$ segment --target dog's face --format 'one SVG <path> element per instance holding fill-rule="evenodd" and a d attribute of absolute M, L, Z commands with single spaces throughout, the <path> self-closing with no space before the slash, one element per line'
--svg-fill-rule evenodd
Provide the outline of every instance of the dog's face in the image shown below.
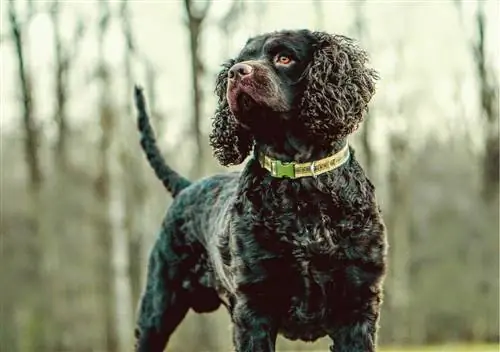
<path fill-rule="evenodd" d="M 312 61 L 313 46 L 315 42 L 314 37 L 307 31 L 288 31 L 262 35 L 249 40 L 227 72 L 227 100 L 233 116 L 244 126 L 266 123 L 259 120 L 260 112 L 266 111 L 266 116 L 272 116 L 274 111 L 276 116 L 288 116 L 296 105 L 297 99 L 304 90 L 300 82 L 307 65 Z"/>
<path fill-rule="evenodd" d="M 345 138 L 356 129 L 361 120 L 375 89 L 376 72 L 365 66 L 367 59 L 366 53 L 355 45 L 349 38 L 304 30 L 282 31 L 260 35 L 249 40 L 236 58 L 229 61 L 217 77 L 216 92 L 219 98 L 219 104 L 215 114 L 210 140 L 215 155 L 223 165 L 237 164 L 242 162 L 249 153 L 254 143 L 267 130 L 278 130 L 284 135 L 292 131 L 297 143 L 318 145 L 327 147 L 335 141 Z"/>

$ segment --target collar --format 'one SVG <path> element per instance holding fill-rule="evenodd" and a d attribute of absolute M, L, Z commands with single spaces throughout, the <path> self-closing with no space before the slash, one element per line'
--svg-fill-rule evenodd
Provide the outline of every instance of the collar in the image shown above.
<path fill-rule="evenodd" d="M 278 178 L 289 178 L 294 179 L 311 176 L 315 177 L 319 175 L 333 170 L 348 161 L 350 156 L 349 146 L 347 142 L 346 145 L 341 150 L 334 154 L 325 158 L 318 160 L 304 163 L 286 162 L 271 158 L 263 154 L 259 154 L 259 162 L 262 167 L 269 171 L 272 176 Z"/>

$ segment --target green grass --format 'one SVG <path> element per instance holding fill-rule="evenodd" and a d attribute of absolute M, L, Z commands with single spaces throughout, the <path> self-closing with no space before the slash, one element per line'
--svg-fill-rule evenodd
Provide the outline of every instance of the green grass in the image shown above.
<path fill-rule="evenodd" d="M 500 345 L 443 345 L 441 346 L 435 346 L 413 347 L 390 347 L 380 348 L 380 352 L 500 352 Z"/>

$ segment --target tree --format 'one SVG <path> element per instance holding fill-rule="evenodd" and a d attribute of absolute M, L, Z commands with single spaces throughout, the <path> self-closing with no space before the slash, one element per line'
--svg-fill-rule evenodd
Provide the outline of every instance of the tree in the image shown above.
<path fill-rule="evenodd" d="M 486 47 L 487 38 L 485 9 L 484 11 L 485 1 L 479 1 L 477 5 L 475 16 L 476 34 L 470 45 L 473 56 L 475 60 L 477 79 L 479 87 L 480 109 L 480 116 L 484 119 L 485 133 L 484 147 L 482 165 L 483 165 L 482 176 L 482 196 L 485 201 L 487 208 L 498 216 L 499 178 L 500 159 L 499 130 L 499 106 L 498 81 L 495 69 L 490 62 L 487 56 Z M 485 339 L 488 332 L 488 317 L 484 316 L 475 321 L 473 332 L 475 340 L 481 340 Z M 491 291 L 495 289 L 495 284 L 482 274 L 478 286 L 477 295 L 486 299 Z M 482 269 L 487 272 L 486 267 L 491 258 L 487 258 L 482 254 L 471 248 L 469 252 L 473 253 L 473 258 L 479 262 Z M 483 236 L 489 236 L 486 232 Z"/>
<path fill-rule="evenodd" d="M 36 123 L 34 117 L 32 82 L 32 76 L 26 61 L 23 45 L 23 28 L 27 23 L 22 24 L 19 22 L 15 7 L 14 0 L 10 0 L 9 3 L 8 13 L 12 36 L 15 46 L 22 99 L 23 116 L 24 144 L 27 165 L 29 172 L 29 185 L 32 192 L 38 192 L 41 187 L 43 177 L 40 162 L 39 153 L 39 149 L 41 141 L 39 127 Z M 32 16 L 28 16 L 26 23 L 30 20 Z"/>
<path fill-rule="evenodd" d="M 146 209 L 146 204 L 148 197 L 148 190 L 144 177 L 144 169 L 142 165 L 142 153 L 138 153 L 136 148 L 127 151 L 127 145 L 120 145 L 120 158 L 122 170 L 131 170 L 124 174 L 126 195 L 126 206 L 125 227 L 127 231 L 128 242 L 129 271 L 131 290 L 131 298 L 132 304 L 136 304 L 140 298 L 142 287 L 143 261 L 142 261 L 144 233 L 149 227 L 147 223 L 149 219 Z M 129 0 L 122 0 L 120 8 L 120 19 L 125 42 L 124 68 L 125 74 L 125 85 L 130 93 L 134 85 L 133 62 L 137 57 L 136 45 L 130 18 Z M 154 99 L 149 100 L 150 104 L 155 102 L 155 89 L 154 85 L 155 73 L 151 64 L 144 57 L 143 61 L 147 71 L 147 79 L 148 95 Z M 125 106 L 125 116 L 129 117 L 128 121 L 132 121 L 135 115 L 132 105 L 132 99 L 127 95 Z M 123 135 L 128 136 L 134 134 L 131 138 L 136 137 L 135 124 L 126 124 L 129 128 L 124 128 Z M 128 137 L 123 138 L 128 141 Z"/>
<path fill-rule="evenodd" d="M 366 113 L 366 116 L 360 130 L 360 134 L 362 154 L 364 161 L 364 167 L 368 175 L 372 178 L 375 174 L 374 167 L 374 154 L 371 145 L 371 134 L 374 127 L 374 113 L 370 111 Z M 355 13 L 354 32 L 357 40 L 366 43 L 367 34 L 366 33 L 364 13 L 365 5 L 365 0 L 359 0 L 355 7 Z"/>
<path fill-rule="evenodd" d="M 203 7 L 196 9 L 192 0 L 184 0 L 185 8 L 188 19 L 187 23 L 188 27 L 190 48 L 193 97 L 193 123 L 192 131 L 195 141 L 195 153 L 194 164 L 192 170 L 192 175 L 196 177 L 200 176 L 203 170 L 203 162 L 204 158 L 201 129 L 201 120 L 202 98 L 201 78 L 205 71 L 200 58 L 200 38 L 202 31 L 202 25 L 207 15 L 209 9 L 211 5 L 211 1 L 207 1 L 199 4 L 203 4 Z"/>
<path fill-rule="evenodd" d="M 483 159 L 483 183 L 482 194 L 484 199 L 488 202 L 498 200 L 499 184 L 499 175 L 500 167 L 499 162 L 500 156 L 499 133 L 499 92 L 498 81 L 495 69 L 488 59 L 486 49 L 486 43 L 488 39 L 486 28 L 486 17 L 484 8 L 486 1 L 478 1 L 474 19 L 476 32 L 472 39 L 467 41 L 469 47 L 473 56 L 476 69 L 477 81 L 479 86 L 480 114 L 485 122 L 485 135 Z M 462 11 L 462 0 L 455 0 L 455 4 L 462 25 L 464 28 L 464 19 Z"/>
<path fill-rule="evenodd" d="M 498 200 L 500 159 L 499 128 L 498 82 L 495 69 L 491 65 L 487 57 L 485 46 L 487 40 L 486 21 L 484 10 L 484 1 L 479 1 L 475 17 L 477 34 L 475 40 L 471 43 L 471 47 L 475 60 L 478 83 L 480 87 L 480 104 L 481 114 L 485 120 L 485 141 L 483 161 L 483 196 L 487 201 Z"/>
<path fill-rule="evenodd" d="M 57 167 L 62 171 L 67 170 L 68 162 L 66 154 L 70 147 L 67 142 L 71 140 L 69 136 L 67 109 L 69 79 L 68 75 L 73 61 L 76 55 L 80 40 L 83 36 L 84 32 L 84 27 L 81 21 L 78 23 L 71 40 L 71 46 L 63 42 L 61 35 L 60 20 L 60 13 L 61 9 L 59 1 L 54 1 L 50 8 L 50 16 L 52 21 L 54 38 L 55 62 L 55 90 L 56 102 L 55 121 L 57 125 L 58 132 L 55 150 L 55 159 Z"/>
<path fill-rule="evenodd" d="M 389 243 L 389 267 L 386 285 L 388 309 L 395 324 L 392 327 L 392 341 L 402 344 L 409 342 L 410 334 L 410 316 L 409 312 L 411 299 L 410 274 L 411 254 L 410 237 L 411 211 L 411 194 L 410 190 L 411 180 L 411 153 L 408 136 L 406 132 L 410 129 L 406 127 L 401 130 L 394 130 L 389 137 L 390 158 L 388 176 L 389 195 L 389 210 L 385 218 L 387 227 Z M 395 115 L 408 120 L 399 122 L 407 127 L 410 122 L 410 111 L 406 97 L 402 96 L 397 103 Z M 396 53 L 398 60 L 396 67 L 396 80 L 402 76 L 402 64 L 404 47 L 403 40 L 399 39 L 396 45 Z"/>
<path fill-rule="evenodd" d="M 192 88 L 193 92 L 193 102 L 192 100 L 193 111 L 192 132 L 195 142 L 195 155 L 191 175 L 194 178 L 200 177 L 203 172 L 204 158 L 204 149 L 202 140 L 201 125 L 201 121 L 203 97 L 202 93 L 201 80 L 205 72 L 205 69 L 200 58 L 200 39 L 202 32 L 202 27 L 203 23 L 206 18 L 212 2 L 210 1 L 195 4 L 193 0 L 184 0 L 185 9 L 187 16 L 187 23 L 189 35 L 191 61 Z M 209 324 L 205 321 L 205 317 L 198 317 L 198 323 L 199 341 L 203 341 L 204 348 L 208 350 L 215 350 L 214 345 L 213 338 L 210 332 Z"/>
<path fill-rule="evenodd" d="M 33 225 L 33 237 L 30 242 L 28 251 L 31 252 L 31 261 L 29 281 L 34 287 L 42 287 L 45 278 L 44 271 L 43 234 L 44 228 L 43 224 L 44 216 L 41 195 L 43 184 L 43 173 L 39 154 L 41 143 L 41 136 L 40 129 L 35 120 L 32 81 L 32 76 L 24 50 L 25 30 L 33 16 L 33 2 L 29 2 L 28 13 L 23 22 L 20 22 L 14 0 L 9 0 L 8 15 L 12 39 L 14 43 L 18 72 L 20 92 L 22 99 L 22 127 L 24 134 L 24 149 L 26 164 L 28 171 L 28 180 L 29 206 L 28 213 Z M 27 314 L 27 319 L 19 328 L 24 336 L 23 348 L 27 350 L 36 349 L 40 346 L 48 346 L 48 340 L 47 331 L 50 324 L 47 309 L 47 298 L 44 290 L 38 296 L 26 295 L 26 306 L 21 306 L 19 310 L 25 310 Z"/>
<path fill-rule="evenodd" d="M 108 162 L 110 158 L 113 120 L 109 91 L 110 80 L 104 57 L 104 42 L 110 19 L 109 4 L 105 1 L 99 1 L 99 7 L 98 48 L 98 60 L 97 75 L 100 81 L 100 90 L 99 113 L 101 134 L 99 144 L 98 176 L 95 185 L 95 192 L 102 209 L 99 213 L 97 220 L 97 241 L 98 246 L 97 257 L 97 266 L 98 288 L 102 313 L 101 321 L 104 322 L 104 334 L 106 351 L 113 352 L 119 351 L 119 345 L 117 333 L 115 326 L 115 307 L 113 297 L 113 271 L 111 259 L 112 255 L 112 225 L 107 212 L 111 201 L 110 192 L 111 182 Z"/>
<path fill-rule="evenodd" d="M 497 282 L 491 280 L 489 276 L 485 275 L 493 262 L 497 261 L 497 255 L 492 256 L 490 252 L 485 251 L 475 245 L 479 240 L 484 243 L 489 243 L 492 237 L 498 234 L 499 169 L 500 154 L 499 137 L 499 113 L 498 106 L 499 96 L 498 92 L 499 88 L 495 69 L 488 57 L 486 46 L 488 39 L 486 14 L 484 8 L 487 1 L 478 1 L 476 11 L 474 15 L 475 33 L 466 42 L 473 57 L 479 91 L 479 115 L 484 121 L 484 139 L 481 174 L 482 178 L 481 197 L 485 204 L 479 206 L 487 220 L 489 215 L 496 223 L 493 232 L 481 230 L 477 232 L 474 242 L 469 245 L 466 252 L 468 261 L 473 265 L 480 268 L 480 273 L 475 277 L 477 284 L 473 287 L 475 296 L 480 300 L 486 300 L 492 295 L 498 295 L 498 289 Z M 475 341 L 486 340 L 491 319 L 485 311 L 482 315 L 473 320 L 471 336 Z M 461 6 L 461 0 L 456 0 L 455 3 L 461 25 L 465 30 L 465 21 Z"/>

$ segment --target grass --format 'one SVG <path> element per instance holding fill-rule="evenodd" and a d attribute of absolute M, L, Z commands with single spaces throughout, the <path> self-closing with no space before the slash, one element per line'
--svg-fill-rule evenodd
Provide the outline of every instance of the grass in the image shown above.
<path fill-rule="evenodd" d="M 500 345 L 443 345 L 441 346 L 435 346 L 413 347 L 392 347 L 380 348 L 380 352 L 500 352 Z"/>
<path fill-rule="evenodd" d="M 386 346 L 382 345 L 378 347 L 377 352 L 500 352 L 500 344 L 466 344 L 448 343 L 450 344 L 418 346 Z M 277 351 L 282 352 L 312 352 L 327 351 L 331 341 L 325 338 L 318 340 L 315 344 L 310 344 L 302 342 L 292 342 L 279 337 L 277 347 Z"/>

